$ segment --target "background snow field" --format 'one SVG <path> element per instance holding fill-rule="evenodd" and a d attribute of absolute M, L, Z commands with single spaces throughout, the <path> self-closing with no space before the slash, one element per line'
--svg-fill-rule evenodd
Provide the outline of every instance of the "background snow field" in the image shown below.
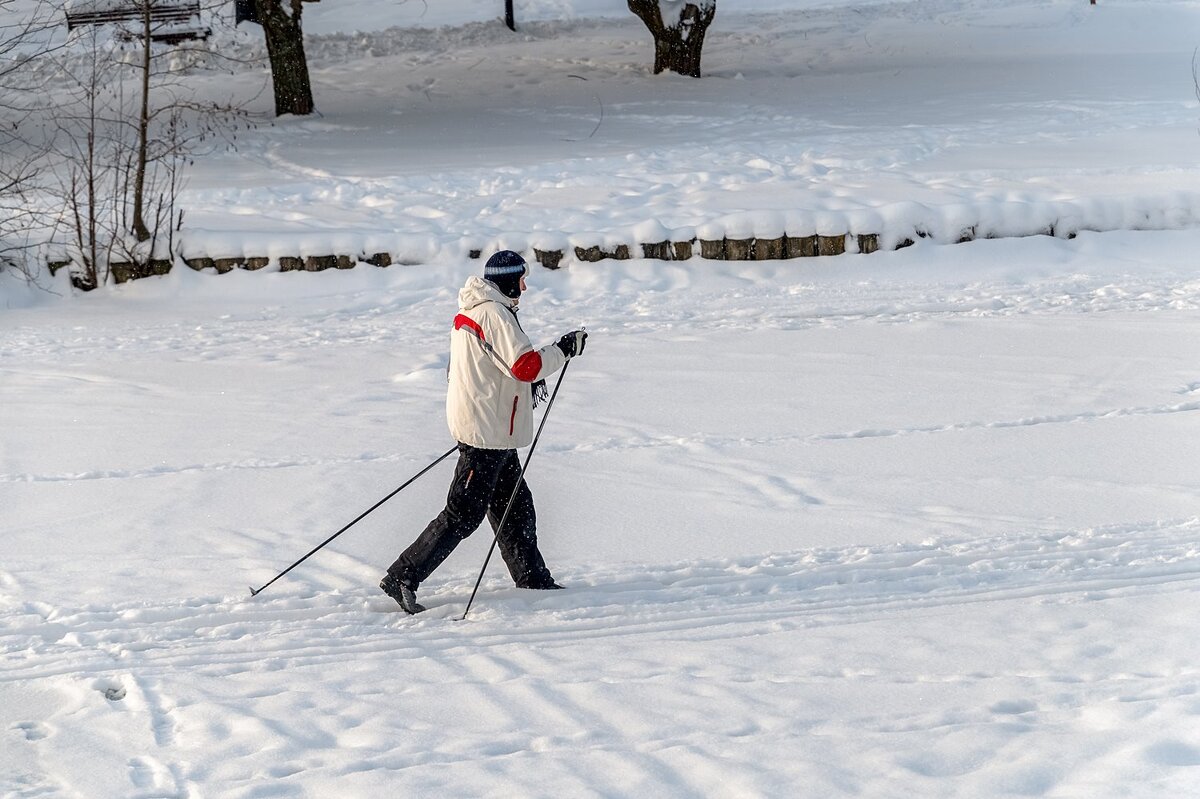
<path fill-rule="evenodd" d="M 498 27 L 499 2 L 328 0 L 305 7 L 319 118 L 282 120 L 242 134 L 237 151 L 199 159 L 184 198 L 187 245 L 214 255 L 403 245 L 413 264 L 313 273 L 189 271 L 73 295 L 62 273 L 47 293 L 0 272 L 0 796 L 102 799 L 333 797 L 1010 797 L 1178 799 L 1200 794 L 1200 226 L 1196 226 L 1200 113 L 1192 75 L 1200 2 L 834 2 L 767 0 L 721 3 L 699 80 L 649 75 L 651 39 L 620 1 L 518 1 L 518 35 Z M 446 340 L 462 280 L 483 268 L 466 250 L 704 226 L 760 233 L 824 215 L 869 214 L 895 236 L 923 224 L 932 235 L 903 250 L 775 262 L 576 261 L 531 274 L 521 320 L 538 345 L 586 323 L 590 345 L 567 373 L 529 472 L 546 560 L 568 591 L 518 591 L 494 558 L 468 621 L 458 622 L 489 541 L 486 529 L 468 540 L 419 590 L 428 612 L 410 618 L 376 588 L 384 569 L 441 507 L 452 467 L 445 462 L 257 598 L 249 593 L 444 452 Z M 266 80 L 261 66 L 220 76 L 199 67 L 187 79 L 210 93 L 255 97 Z M 1019 234 L 1072 210 L 1078 234 L 945 242 L 966 225 Z M 257 30 L 215 39 L 251 53 Z"/>

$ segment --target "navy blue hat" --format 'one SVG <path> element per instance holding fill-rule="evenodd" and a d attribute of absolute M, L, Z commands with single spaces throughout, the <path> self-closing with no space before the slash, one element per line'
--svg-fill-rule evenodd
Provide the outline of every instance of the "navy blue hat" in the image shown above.
<path fill-rule="evenodd" d="M 519 298 L 521 291 L 520 284 L 522 277 L 528 274 L 529 269 L 525 260 L 516 252 L 509 250 L 502 250 L 491 256 L 486 263 L 484 271 L 484 278 L 496 285 L 505 296 L 514 299 Z"/>

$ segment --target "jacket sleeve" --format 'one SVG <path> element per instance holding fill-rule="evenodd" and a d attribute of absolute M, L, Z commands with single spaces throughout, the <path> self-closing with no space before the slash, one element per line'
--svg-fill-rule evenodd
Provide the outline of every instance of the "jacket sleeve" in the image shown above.
<path fill-rule="evenodd" d="M 486 339 L 491 341 L 498 368 L 502 367 L 516 380 L 529 383 L 542 379 L 560 369 L 567 359 L 558 347 L 551 344 L 536 350 L 510 312 L 496 305 L 485 312 L 480 320 Z"/>

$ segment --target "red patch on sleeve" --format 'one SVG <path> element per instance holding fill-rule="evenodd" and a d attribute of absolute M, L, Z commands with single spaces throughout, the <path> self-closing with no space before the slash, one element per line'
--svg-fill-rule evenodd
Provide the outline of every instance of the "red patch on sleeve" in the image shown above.
<path fill-rule="evenodd" d="M 542 368 L 542 360 L 538 351 L 530 351 L 519 357 L 512 369 L 513 376 L 517 379 L 524 382 L 532 382 L 536 380 Z"/>

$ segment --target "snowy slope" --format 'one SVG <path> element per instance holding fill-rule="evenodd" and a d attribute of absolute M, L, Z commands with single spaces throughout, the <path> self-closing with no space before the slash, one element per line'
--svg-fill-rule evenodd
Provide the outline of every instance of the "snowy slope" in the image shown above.
<path fill-rule="evenodd" d="M 1182 2 L 751 2 L 720 10 L 703 81 L 648 77 L 649 40 L 616 2 L 519 3 L 517 41 L 485 21 L 496 6 L 462 0 L 389 7 L 329 0 L 306 8 L 321 119 L 284 121 L 243 134 L 238 151 L 200 160 L 187 192 L 189 242 L 208 250 L 410 246 L 414 264 L 314 273 L 188 271 L 80 295 L 32 290 L 0 272 L 0 736 L 0 795 L 7 797 L 814 797 L 1186 797 L 1200 793 L 1200 658 L 1194 608 L 1200 583 L 1200 272 L 1193 212 L 1199 110 L 1189 69 L 1200 3 Z M 451 466 L 444 463 L 256 598 L 257 587 L 444 452 L 445 339 L 458 285 L 481 267 L 465 249 L 591 234 L 617 239 L 649 227 L 750 226 L 868 211 L 898 231 L 921 220 L 948 234 L 969 219 L 1019 227 L 1062 212 L 1063 202 L 1117 228 L 1178 228 L 987 240 L 781 263 L 611 261 L 533 272 L 522 323 L 539 344 L 586 323 L 589 351 L 569 368 L 530 471 L 544 553 L 566 592 L 520 592 L 493 561 L 468 621 L 458 621 L 488 544 L 486 530 L 469 539 L 419 591 L 428 613 L 408 618 L 375 588 L 383 569 L 441 507 Z M 253 94 L 264 76 L 249 69 L 219 79 L 198 69 L 189 81 Z"/>
<path fill-rule="evenodd" d="M 924 235 L 939 241 L 1087 230 L 1187 228 L 1200 219 L 1195 160 L 1196 101 L 1192 62 L 1197 10 L 1192 0 L 1087 2 L 1038 0 L 997 7 L 981 0 L 861 3 L 755 0 L 719 12 L 705 47 L 705 80 L 648 75 L 653 45 L 643 25 L 615 1 L 517 3 L 519 30 L 515 35 L 498 23 L 499 2 L 398 3 L 383 14 L 368 0 L 306 5 L 307 46 L 319 118 L 270 120 L 271 96 L 261 35 L 253 24 L 236 30 L 214 18 L 214 39 L 180 62 L 194 64 L 189 83 L 207 96 L 245 104 L 261 113 L 259 129 L 238 134 L 235 151 L 209 154 L 189 177 L 183 247 L 188 257 L 296 256 L 390 252 L 400 261 L 458 260 L 471 250 L 505 246 L 564 250 L 571 261 L 574 247 L 701 238 L 879 234 L 884 248 Z"/>
<path fill-rule="evenodd" d="M 470 622 L 451 621 L 466 591 L 438 592 L 427 617 L 399 619 L 385 598 L 335 592 L 258 602 L 196 598 L 163 603 L 121 602 L 78 608 L 29 607 L 8 614 L 4 644 L 22 646 L 21 666 L 6 669 L 5 705 L 12 720 L 5 762 L 26 781 L 14 795 L 163 796 L 366 796 L 397 792 L 426 796 L 1187 796 L 1196 787 L 1194 624 L 1189 607 L 1196 580 L 1195 521 L 1184 525 L 1044 537 L 841 550 L 631 569 L 594 568 L 566 574 L 576 586 L 563 597 L 517 597 L 515 589 L 495 589 Z M 125 692 L 119 702 L 102 698 L 113 689 Z"/>
<path fill-rule="evenodd" d="M 1191 226 L 1200 218 L 1200 197 L 1195 188 L 1196 104 L 1191 69 L 1196 9 L 1193 3 L 1110 3 L 1097 10 L 1076 2 L 1025 3 L 998 12 L 989 3 L 944 2 L 868 4 L 802 3 L 782 12 L 771 2 L 745 16 L 721 12 L 706 45 L 706 80 L 646 76 L 652 45 L 640 22 L 611 2 L 613 13 L 597 21 L 543 11 L 513 35 L 495 24 L 315 35 L 310 48 L 321 120 L 293 120 L 241 147 L 228 168 L 194 179 L 186 248 L 190 255 L 277 255 L 388 250 L 415 261 L 495 246 L 561 248 L 690 238 L 879 233 L 885 248 L 922 234 L 950 243 L 964 237 Z M 255 166 L 269 169 L 274 197 L 240 185 Z M 323 6 L 310 15 L 311 29 L 322 31 L 337 8 Z M 253 234 L 229 218 L 253 208 Z M 269 177 L 254 170 L 255 185 Z"/>
<path fill-rule="evenodd" d="M 471 538 L 421 590 L 427 616 L 407 618 L 373 587 L 383 567 L 439 506 L 449 467 L 441 467 L 254 600 L 247 593 L 445 450 L 441 411 L 445 311 L 455 281 L 418 268 L 313 274 L 178 275 L 71 302 L 5 314 L 3 404 L 20 423 L 5 428 L 3 615 L 4 788 L 13 796 L 372 796 L 387 790 L 434 796 L 1187 796 L 1197 785 L 1194 601 L 1200 557 L 1196 541 L 1197 281 L 1190 234 L 1084 235 L 1074 242 L 988 242 L 849 258 L 843 267 L 730 266 L 700 274 L 637 262 L 544 277 L 525 309 L 536 339 L 585 318 L 593 345 L 568 374 L 531 472 L 546 555 L 569 590 L 549 596 L 515 590 L 494 563 L 468 622 L 458 622 L 487 538 Z"/>

